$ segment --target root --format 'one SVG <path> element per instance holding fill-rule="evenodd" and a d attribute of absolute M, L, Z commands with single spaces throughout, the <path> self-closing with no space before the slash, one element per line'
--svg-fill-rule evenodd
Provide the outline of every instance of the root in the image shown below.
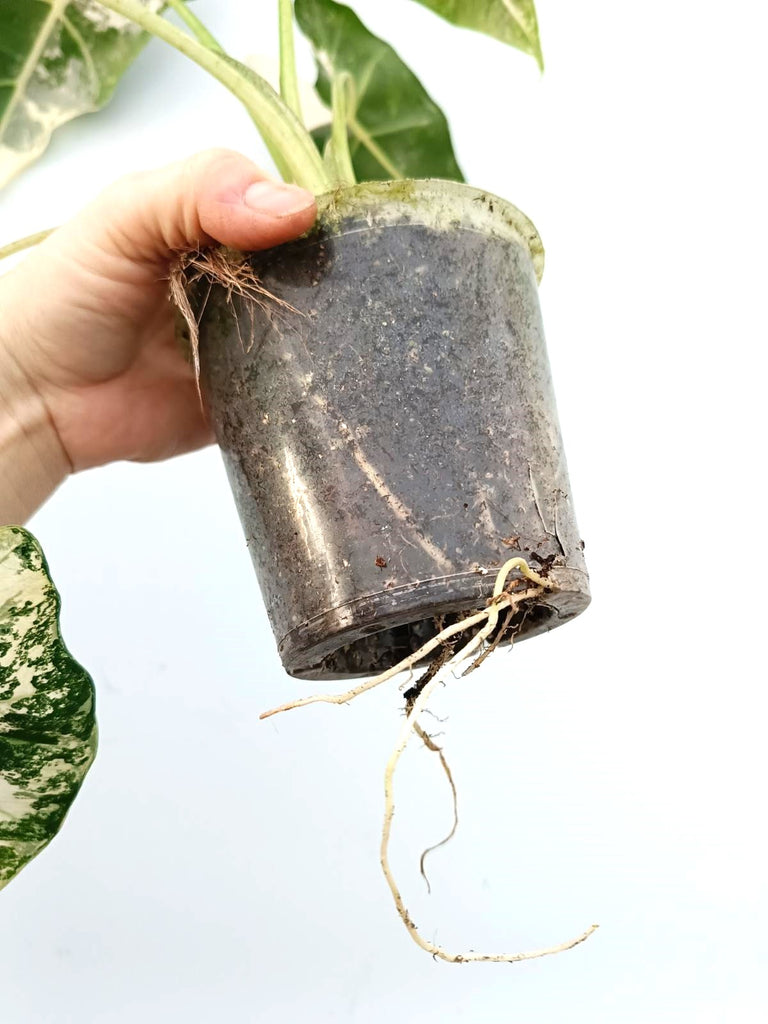
<path fill-rule="evenodd" d="M 493 640 L 461 675 L 465 676 L 476 670 L 498 646 L 506 634 L 516 609 L 515 606 L 510 606 L 507 611 L 504 621 Z"/>
<path fill-rule="evenodd" d="M 426 857 L 431 852 L 443 846 L 453 838 L 458 827 L 458 801 L 457 792 L 450 768 L 442 748 L 435 743 L 432 736 L 427 733 L 418 722 L 414 721 L 413 728 L 428 750 L 437 753 L 444 773 L 451 789 L 453 805 L 453 824 L 448 834 L 439 842 L 425 849 L 420 857 L 419 870 L 426 884 L 428 893 L 431 893 L 431 886 L 424 867 Z M 427 684 L 450 658 L 454 652 L 455 643 L 447 641 L 439 653 L 430 664 L 427 670 L 412 687 L 404 692 L 406 704 L 405 710 L 407 715 L 411 712 L 414 702 Z"/>
<path fill-rule="evenodd" d="M 549 955 L 569 949 L 582 942 L 597 929 L 595 924 L 577 938 L 556 946 L 534 951 L 512 954 L 481 954 L 470 952 L 463 954 L 450 953 L 421 936 L 404 903 L 391 870 L 388 854 L 394 810 L 393 785 L 395 770 L 417 724 L 417 717 L 424 709 L 437 684 L 481 645 L 497 626 L 500 607 L 502 603 L 506 578 L 512 568 L 523 567 L 510 563 L 521 563 L 522 559 L 512 559 L 499 572 L 489 610 L 487 624 L 441 668 L 417 696 L 410 710 L 385 771 L 385 810 L 380 851 L 381 865 L 400 917 L 412 938 L 422 949 L 447 962 L 515 962 Z M 523 599 L 521 595 L 506 595 L 505 605 L 513 607 Z"/>
<path fill-rule="evenodd" d="M 264 719 L 280 713 L 319 702 L 335 704 L 345 704 L 366 692 L 378 686 L 404 671 L 409 671 L 433 651 L 458 634 L 462 633 L 489 619 L 495 608 L 496 614 L 491 631 L 498 620 L 498 611 L 511 603 L 512 595 L 503 593 L 508 574 L 517 569 L 524 578 L 535 584 L 534 588 L 515 594 L 515 604 L 535 596 L 543 590 L 552 589 L 552 585 L 528 566 L 523 558 L 514 558 L 507 561 L 498 573 L 493 595 L 490 599 L 487 607 L 445 628 L 416 651 L 389 669 L 369 680 L 341 694 L 330 694 L 314 695 L 286 703 L 261 714 L 259 719 Z"/>
<path fill-rule="evenodd" d="M 219 249 L 195 250 L 180 253 L 171 268 L 169 279 L 169 292 L 171 300 L 176 307 L 186 329 L 189 349 L 199 396 L 200 392 L 199 323 L 188 297 L 187 290 L 201 281 L 208 282 L 208 291 L 201 305 L 201 313 L 205 309 L 212 286 L 217 285 L 225 289 L 227 303 L 232 305 L 233 295 L 245 300 L 251 321 L 250 339 L 246 346 L 241 335 L 239 340 L 245 351 L 249 351 L 253 344 L 255 326 L 253 312 L 255 308 L 271 312 L 302 314 L 290 304 L 274 295 L 264 287 L 245 255 L 231 250 Z M 235 322 L 239 333 L 240 325 L 236 318 Z"/>
<path fill-rule="evenodd" d="M 439 842 L 425 849 L 420 856 L 419 869 L 427 887 L 427 891 L 431 894 L 431 886 L 424 867 L 426 858 L 428 854 L 444 846 L 452 839 L 456 832 L 459 824 L 457 791 L 450 768 L 442 748 L 436 745 L 431 737 L 426 733 L 418 722 L 414 722 L 414 730 L 429 750 L 438 754 L 440 762 L 451 789 L 453 805 L 453 824 L 447 835 Z"/>
<path fill-rule="evenodd" d="M 381 674 L 341 694 L 333 694 L 313 695 L 284 704 L 261 714 L 259 719 L 264 719 L 280 713 L 319 702 L 335 704 L 345 704 L 366 692 L 378 686 L 404 671 L 410 671 L 420 661 L 451 637 L 468 629 L 487 619 L 490 612 L 486 609 L 448 627 L 412 654 Z M 530 591 L 530 596 L 539 591 Z"/>
<path fill-rule="evenodd" d="M 442 648 L 437 655 L 432 661 L 424 674 L 409 688 L 404 691 L 405 706 L 406 714 L 409 713 L 416 698 L 426 685 L 453 654 L 456 641 L 447 640 L 443 643 Z"/>
<path fill-rule="evenodd" d="M 424 861 L 429 852 L 445 844 L 455 833 L 458 823 L 456 791 L 452 776 L 443 752 L 420 726 L 418 718 L 424 712 L 435 689 L 456 672 L 459 666 L 478 651 L 499 626 L 499 616 L 503 609 L 509 609 L 501 628 L 487 649 L 475 658 L 467 671 L 475 669 L 495 647 L 509 627 L 514 613 L 522 603 L 552 588 L 552 584 L 531 569 L 524 559 L 518 557 L 507 561 L 497 575 L 492 596 L 486 608 L 442 630 L 418 650 L 385 672 L 339 695 L 316 695 L 288 703 L 262 714 L 262 718 L 317 702 L 342 704 L 379 685 L 401 672 L 409 670 L 439 646 L 444 646 L 444 653 L 434 660 L 427 671 L 405 694 L 407 715 L 387 764 L 384 779 L 385 806 L 380 848 L 380 863 L 399 915 L 414 942 L 435 957 L 451 963 L 476 962 L 514 962 L 537 958 L 568 950 L 586 940 L 599 926 L 593 925 L 578 937 L 556 946 L 533 951 L 510 954 L 451 953 L 422 937 L 410 916 L 393 875 L 389 861 L 389 847 L 395 807 L 393 793 L 394 775 L 401 757 L 414 733 L 433 751 L 438 753 L 452 790 L 454 801 L 454 825 L 449 834 L 439 843 L 425 850 L 421 857 L 420 868 L 429 889 L 429 883 L 424 872 Z M 483 626 L 454 652 L 458 640 L 448 641 L 484 622 Z M 517 588 L 521 581 L 517 577 L 507 588 L 507 578 L 515 569 L 534 587 Z"/>

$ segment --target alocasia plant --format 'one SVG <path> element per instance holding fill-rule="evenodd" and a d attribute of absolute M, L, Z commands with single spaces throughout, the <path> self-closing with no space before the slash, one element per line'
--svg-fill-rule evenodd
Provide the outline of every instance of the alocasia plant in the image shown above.
<path fill-rule="evenodd" d="M 371 33 L 350 8 L 330 0 L 278 0 L 281 68 L 279 95 L 260 75 L 228 55 L 183 0 L 0 0 L 0 187 L 42 154 L 57 126 L 107 103 L 123 74 L 152 34 L 175 47 L 225 85 L 246 107 L 283 176 L 320 194 L 357 180 L 433 177 L 462 180 L 445 115 L 391 46 Z M 91 677 L 69 656 L 58 629 L 59 600 L 38 543 L 21 527 L 0 527 L 0 889 L 57 833 L 93 759 L 97 740 Z M 533 56 L 541 67 L 542 59 L 534 0 L 415 0 L 453 24 L 484 32 Z M 310 134 L 302 121 L 293 50 L 294 18 L 312 45 L 318 69 L 317 92 L 330 109 L 330 124 Z M 0 257 L 42 240 L 46 231 L 0 249 Z M 186 28 L 179 28 L 163 15 L 174 10 Z"/>
<path fill-rule="evenodd" d="M 0 187 L 42 153 L 56 127 L 81 114 L 98 109 L 110 98 L 118 81 L 153 33 L 197 62 L 232 91 L 248 109 L 283 176 L 321 193 L 351 180 L 438 177 L 462 180 L 444 114 L 391 46 L 371 33 L 350 8 L 330 0 L 295 0 L 295 21 L 313 45 L 318 66 L 317 93 L 332 109 L 332 124 L 314 132 L 314 143 L 301 122 L 293 54 L 293 5 L 290 0 L 277 0 L 280 16 L 281 96 L 248 67 L 228 56 L 183 0 L 0 0 Z M 453 24 L 486 33 L 533 56 L 543 65 L 534 0 L 415 0 Z M 180 29 L 161 15 L 168 9 L 179 14 L 188 31 Z"/>
<path fill-rule="evenodd" d="M 279 0 L 280 93 L 248 66 L 229 56 L 183 0 L 0 0 L 0 186 L 41 154 L 58 125 L 104 104 L 150 34 L 158 36 L 204 68 L 244 104 L 283 176 L 336 202 L 335 190 L 360 180 L 431 178 L 462 180 L 445 115 L 390 45 L 369 32 L 351 8 L 330 0 Z M 21 527 L 0 528 L 0 889 L 48 844 L 58 830 L 94 758 L 96 743 L 93 684 L 88 674 L 70 656 L 59 634 L 59 600 L 38 543 Z M 434 956 L 454 963 L 471 961 L 514 962 L 566 950 L 584 941 L 596 927 L 561 945 L 519 954 L 452 954 L 421 936 L 406 907 L 389 865 L 388 850 L 394 808 L 393 774 L 412 732 L 439 755 L 455 799 L 456 791 L 444 755 L 416 721 L 434 688 L 476 652 L 470 671 L 492 651 L 507 627 L 497 630 L 500 610 L 512 614 L 523 602 L 548 593 L 554 584 L 514 556 L 499 569 L 491 598 L 481 610 L 447 626 L 393 668 L 343 694 L 304 698 L 275 710 L 321 701 L 343 704 L 402 670 L 409 671 L 440 646 L 444 651 L 406 693 L 406 716 L 385 773 L 385 813 L 379 857 L 398 911 L 414 941 Z M 414 0 L 454 25 L 484 32 L 527 53 L 543 66 L 534 0 Z M 311 133 L 303 122 L 294 55 L 294 20 L 311 43 L 318 68 L 317 94 L 330 109 L 330 124 Z M 41 240 L 41 233 L 0 250 L 0 257 Z M 170 8 L 181 18 L 183 30 L 164 17 Z M 393 15 L 399 1 L 387 0 Z"/>

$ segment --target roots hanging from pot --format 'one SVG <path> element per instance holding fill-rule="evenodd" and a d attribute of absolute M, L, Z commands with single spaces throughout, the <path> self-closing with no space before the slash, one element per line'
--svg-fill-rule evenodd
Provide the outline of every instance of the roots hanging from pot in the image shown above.
<path fill-rule="evenodd" d="M 215 284 L 224 288 L 228 304 L 232 305 L 234 296 L 244 299 L 251 321 L 251 333 L 247 344 L 240 335 L 240 341 L 245 351 L 249 351 L 253 343 L 255 309 L 303 315 L 290 304 L 276 296 L 264 287 L 245 254 L 222 248 L 180 252 L 171 268 L 169 278 L 169 294 L 181 320 L 181 334 L 194 369 L 196 384 L 200 395 L 199 323 L 189 299 L 188 291 L 202 282 L 207 283 L 207 291 L 201 305 L 201 314 L 205 307 L 211 289 Z M 234 321 L 239 333 L 241 323 L 236 316 Z"/>
<path fill-rule="evenodd" d="M 456 788 L 442 748 L 437 746 L 418 721 L 437 686 L 441 684 L 476 652 L 480 651 L 462 676 L 476 669 L 500 642 L 520 606 L 553 588 L 549 582 L 530 568 L 523 558 L 511 558 L 499 570 L 492 595 L 485 608 L 445 628 L 411 655 L 381 674 L 341 694 L 315 695 L 284 704 L 260 715 L 263 719 L 279 713 L 319 702 L 338 704 L 347 703 L 404 671 L 410 671 L 438 648 L 442 649 L 424 674 L 406 693 L 406 718 L 386 766 L 384 781 L 385 806 L 380 848 L 380 863 L 399 915 L 415 943 L 436 958 L 453 963 L 476 962 L 514 962 L 542 957 L 565 951 L 585 941 L 599 926 L 593 925 L 576 938 L 555 946 L 533 951 L 510 954 L 451 953 L 422 937 L 410 916 L 393 875 L 389 861 L 389 848 L 394 811 L 394 775 L 401 757 L 414 733 L 432 750 L 438 753 L 452 790 L 454 802 L 454 824 L 449 834 L 439 843 L 425 850 L 421 857 L 420 867 L 429 888 L 424 869 L 424 861 L 429 852 L 445 844 L 455 833 L 458 823 Z M 502 611 L 506 611 L 505 620 L 498 626 Z M 507 582 L 514 570 L 521 574 Z"/>
<path fill-rule="evenodd" d="M 458 795 L 450 768 L 442 748 L 434 742 L 434 737 L 427 733 L 418 721 L 414 720 L 413 729 L 428 750 L 438 754 L 441 766 L 451 789 L 453 812 L 453 824 L 447 835 L 440 841 L 425 849 L 421 855 L 419 865 L 420 873 L 424 879 L 428 893 L 431 893 L 431 886 L 425 870 L 425 860 L 430 853 L 447 844 L 454 836 L 458 827 Z M 443 646 L 426 671 L 412 687 L 405 691 L 404 696 L 406 702 L 405 709 L 406 716 L 411 713 L 416 699 L 424 688 L 453 654 L 456 642 L 448 640 Z M 442 617 L 436 621 L 441 623 Z M 431 713 L 426 707 L 425 712 Z"/>
<path fill-rule="evenodd" d="M 451 790 L 453 807 L 453 823 L 451 829 L 441 841 L 426 848 L 421 855 L 419 865 L 420 872 L 426 884 L 428 893 L 431 893 L 431 886 L 425 870 L 426 856 L 445 845 L 452 839 L 456 832 L 459 824 L 458 811 L 458 799 L 457 792 L 450 768 L 442 748 L 436 745 L 432 737 L 424 731 L 418 722 L 414 722 L 414 730 L 427 748 L 429 750 L 438 754 L 442 768 L 447 779 Z"/>

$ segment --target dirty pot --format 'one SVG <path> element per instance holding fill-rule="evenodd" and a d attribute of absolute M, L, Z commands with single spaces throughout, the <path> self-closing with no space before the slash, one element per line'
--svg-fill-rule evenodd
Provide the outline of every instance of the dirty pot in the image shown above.
<path fill-rule="evenodd" d="M 552 628 L 580 613 L 589 602 L 588 580 L 572 505 L 537 296 L 543 256 L 539 237 L 529 220 L 506 201 L 464 185 L 437 180 L 360 184 L 322 198 L 317 226 L 300 240 L 248 257 L 268 296 L 254 305 L 215 286 L 198 295 L 203 387 L 282 661 L 289 674 L 306 678 L 338 678 L 380 672 L 418 648 L 450 616 L 483 608 L 500 564 L 518 552 L 558 588 L 521 612 L 515 628 L 519 639 Z"/>

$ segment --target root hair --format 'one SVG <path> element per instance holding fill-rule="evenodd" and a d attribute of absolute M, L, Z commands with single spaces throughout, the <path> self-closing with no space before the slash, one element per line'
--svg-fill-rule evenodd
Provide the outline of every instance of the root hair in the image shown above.
<path fill-rule="evenodd" d="M 250 319 L 250 333 L 247 343 L 240 337 L 240 343 L 245 351 L 250 351 L 253 345 L 255 330 L 254 310 L 259 309 L 270 313 L 303 315 L 297 309 L 265 288 L 245 254 L 224 248 L 201 249 L 180 252 L 171 267 L 169 277 L 169 295 L 183 323 L 199 396 L 200 390 L 199 323 L 208 301 L 212 287 L 216 285 L 224 289 L 227 303 L 232 307 L 235 296 L 243 300 Z M 207 290 L 196 315 L 189 298 L 189 291 L 202 282 L 207 282 Z M 240 321 L 235 317 L 236 328 L 240 333 Z"/>

